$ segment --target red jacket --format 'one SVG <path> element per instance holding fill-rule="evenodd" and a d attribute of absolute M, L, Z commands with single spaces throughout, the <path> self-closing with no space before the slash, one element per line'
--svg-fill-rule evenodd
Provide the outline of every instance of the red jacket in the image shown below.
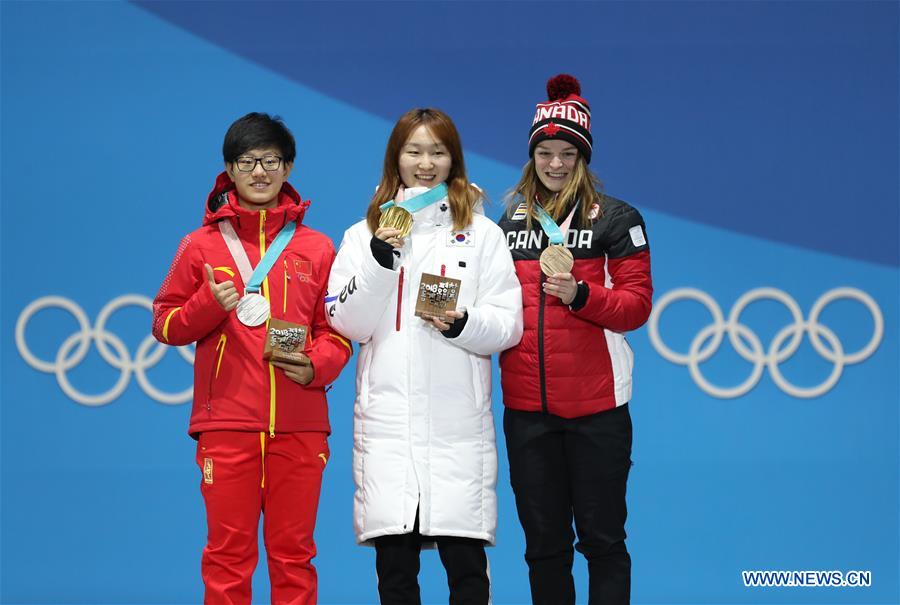
<path fill-rule="evenodd" d="M 584 416 L 625 404 L 631 399 L 632 352 L 622 333 L 639 328 L 650 316 L 652 290 L 649 248 L 641 215 L 626 202 L 604 195 L 602 206 L 592 207 L 592 225 L 583 228 L 571 227 L 566 236 L 566 245 L 574 257 L 573 277 L 587 285 L 588 295 L 585 304 L 574 311 L 557 297 L 543 293 L 542 284 L 545 279 L 539 264 L 540 253 L 548 246 L 548 239 L 536 219 L 532 221 L 532 231 L 526 230 L 524 204 L 500 221 L 513 257 L 523 296 L 524 334 L 519 345 L 503 352 L 500 358 L 504 403 L 509 408 L 526 411 L 540 411 L 567 418 Z"/>
<path fill-rule="evenodd" d="M 153 335 L 164 344 L 183 345 L 197 341 L 194 369 L 194 398 L 189 430 L 192 435 L 211 430 L 265 431 L 269 432 L 330 431 L 324 387 L 334 381 L 352 353 L 351 344 L 331 329 L 325 319 L 324 299 L 335 250 L 329 238 L 301 224 L 308 202 L 304 202 L 289 184 L 284 183 L 277 208 L 253 212 L 239 206 L 230 179 L 222 172 L 208 198 L 203 226 L 183 239 L 153 305 Z M 266 325 L 250 328 L 239 322 L 234 311 L 226 312 L 215 300 L 207 280 L 204 264 L 211 264 L 218 282 L 232 280 L 241 295 L 245 286 L 216 223 L 228 219 L 239 236 L 253 268 L 287 221 L 297 221 L 297 230 L 264 281 L 260 292 L 270 301 L 272 317 L 309 326 L 305 352 L 313 363 L 315 378 L 305 387 L 286 377 L 283 371 L 262 360 Z"/>

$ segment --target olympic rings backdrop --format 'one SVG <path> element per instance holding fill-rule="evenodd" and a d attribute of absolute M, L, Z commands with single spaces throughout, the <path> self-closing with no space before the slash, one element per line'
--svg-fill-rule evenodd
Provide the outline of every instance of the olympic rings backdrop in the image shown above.
<path fill-rule="evenodd" d="M 202 596 L 198 563 L 206 532 L 193 442 L 187 435 L 193 347 L 165 348 L 150 338 L 149 306 L 182 237 L 200 223 L 206 193 L 221 165 L 221 138 L 231 121 L 254 109 L 282 115 L 298 139 L 298 158 L 291 181 L 312 204 L 307 221 L 339 242 L 344 229 L 361 216 L 379 174 L 386 137 L 396 117 L 412 106 L 441 106 L 460 126 L 470 177 L 489 193 L 493 218 L 526 159 L 527 131 L 546 78 L 561 71 L 576 74 L 593 109 L 594 160 L 606 190 L 641 209 L 654 259 L 655 311 L 648 325 L 627 337 L 635 352 L 634 465 L 629 484 L 629 546 L 634 560 L 634 603 L 900 603 L 898 404 L 898 6 L 896 2 L 382 3 L 196 2 L 4 2 L 0 3 L 2 27 L 2 294 L 2 504 L 0 599 L 5 603 L 198 603 Z M 320 603 L 373 603 L 377 599 L 373 552 L 353 544 L 350 466 L 355 359 L 329 392 L 333 436 L 317 530 Z M 501 437 L 498 546 L 489 552 L 496 604 L 528 602 L 527 574 Z M 868 570 L 869 588 L 747 588 L 742 570 Z M 447 602 L 447 586 L 435 552 L 425 552 L 420 579 L 425 603 Z M 255 601 L 268 602 L 268 580 L 262 563 L 255 578 Z M 584 562 L 575 557 L 580 603 L 587 591 Z M 494 405 L 499 419 L 503 400 L 495 380 Z"/>

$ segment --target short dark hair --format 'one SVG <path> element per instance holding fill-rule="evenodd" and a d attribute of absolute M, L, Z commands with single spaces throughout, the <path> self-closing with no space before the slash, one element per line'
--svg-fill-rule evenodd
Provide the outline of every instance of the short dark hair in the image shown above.
<path fill-rule="evenodd" d="M 265 113 L 251 112 L 232 123 L 225 135 L 222 150 L 223 158 L 226 163 L 232 163 L 240 156 L 250 150 L 271 147 L 278 149 L 285 163 L 291 163 L 295 160 L 296 150 L 294 137 L 279 116 L 271 116 Z"/>

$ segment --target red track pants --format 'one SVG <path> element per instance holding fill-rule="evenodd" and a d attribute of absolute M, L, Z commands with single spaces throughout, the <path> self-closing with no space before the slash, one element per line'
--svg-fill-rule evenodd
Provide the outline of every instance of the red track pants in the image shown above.
<path fill-rule="evenodd" d="M 226 431 L 211 431 L 200 434 L 197 450 L 197 462 L 202 472 L 201 489 L 207 512 L 208 540 L 202 556 L 201 571 L 205 587 L 204 603 L 208 605 L 249 605 L 251 601 L 251 579 L 258 560 L 258 535 L 259 517 L 263 512 L 263 529 L 271 586 L 271 603 L 281 605 L 315 605 L 317 598 L 317 574 L 311 562 L 316 553 L 313 536 L 323 471 L 329 455 L 326 434 L 321 432 L 280 433 L 271 439 L 266 433 Z"/>

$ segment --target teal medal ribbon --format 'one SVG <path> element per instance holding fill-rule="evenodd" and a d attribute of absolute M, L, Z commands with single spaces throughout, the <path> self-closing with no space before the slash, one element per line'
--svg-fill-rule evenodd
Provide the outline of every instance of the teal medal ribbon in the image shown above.
<path fill-rule="evenodd" d="M 448 195 L 448 189 L 445 183 L 441 183 L 433 188 L 419 195 L 400 203 L 391 200 L 379 206 L 382 213 L 389 208 L 395 206 L 402 208 L 410 213 L 414 213 L 419 211 Z"/>
<path fill-rule="evenodd" d="M 239 301 L 235 310 L 238 320 L 249 327 L 256 327 L 266 322 L 271 314 L 270 303 L 259 292 L 263 281 L 295 233 L 296 223 L 292 221 L 287 223 L 280 231 L 254 270 L 250 274 L 250 263 L 246 253 L 236 233 L 227 219 L 219 223 L 219 229 L 245 283 L 245 294 Z"/>
<path fill-rule="evenodd" d="M 565 246 L 565 238 L 563 228 L 567 231 L 579 203 L 576 203 L 563 223 L 561 228 L 535 199 L 535 206 L 538 219 L 549 240 L 549 246 L 541 253 L 539 261 L 543 273 L 548 276 L 560 273 L 567 273 L 571 271 L 574 265 L 574 258 L 572 254 Z"/>
<path fill-rule="evenodd" d="M 536 203 L 535 206 L 537 213 L 537 217 L 543 230 L 548 237 L 550 245 L 564 245 L 564 237 L 561 229 L 552 218 L 540 205 Z"/>
<path fill-rule="evenodd" d="M 265 277 L 272 268 L 280 255 L 284 250 L 296 231 L 296 223 L 292 221 L 286 224 L 280 231 L 253 272 L 248 283 L 245 284 L 247 293 L 258 293 Z"/>

